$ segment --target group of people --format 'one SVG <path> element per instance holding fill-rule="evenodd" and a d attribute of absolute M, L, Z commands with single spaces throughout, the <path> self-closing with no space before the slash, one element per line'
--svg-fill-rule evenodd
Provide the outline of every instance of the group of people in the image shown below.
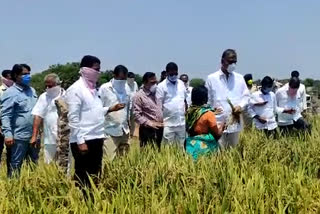
<path fill-rule="evenodd" d="M 274 130 L 279 126 L 282 130 L 288 132 L 294 129 L 309 130 L 309 126 L 301 116 L 305 108 L 302 85 L 296 72 L 292 77 L 287 85 L 273 93 L 273 79 L 267 76 L 261 81 L 261 89 L 250 93 L 250 87 L 253 83 L 252 77 L 246 80 L 242 75 L 236 72 L 237 56 L 235 50 L 229 49 L 223 52 L 221 59 L 221 69 L 209 75 L 205 84 L 194 88 L 190 87 L 188 75 L 183 74 L 179 77 L 178 65 L 173 62 L 168 63 L 158 82 L 155 72 L 146 72 L 143 76 L 140 89 L 135 81 L 135 75 L 122 65 L 116 66 L 113 71 L 113 79 L 99 86 L 97 84 L 100 73 L 100 61 L 97 57 L 88 55 L 83 57 L 80 64 L 79 79 L 66 90 L 61 87 L 61 81 L 56 74 L 48 74 L 44 80 L 46 91 L 38 97 L 35 90 L 30 86 L 31 76 L 31 68 L 25 64 L 15 64 L 11 70 L 4 70 L 2 74 L 1 99 L 1 121 L 2 139 L 1 145 L 5 144 L 7 149 L 7 155 L 8 177 L 19 173 L 22 163 L 26 158 L 34 162 L 38 161 L 40 144 L 43 142 L 45 164 L 57 160 L 57 152 L 64 148 L 70 148 L 63 154 L 68 154 L 69 164 L 74 160 L 75 178 L 81 184 L 90 185 L 88 174 L 96 181 L 101 171 L 103 154 L 111 161 L 118 155 L 124 155 L 130 150 L 130 139 L 133 135 L 135 128 L 135 124 L 139 124 L 139 138 L 141 148 L 150 145 L 156 149 L 160 149 L 162 145 L 174 146 L 183 149 L 195 159 L 202 155 L 211 153 L 218 150 L 236 146 L 239 141 L 239 137 L 243 124 L 242 115 L 246 113 L 253 121 L 257 129 L 264 130 L 269 135 L 274 134 Z M 69 146 L 60 147 L 66 127 L 70 129 L 67 134 Z M 64 119 L 59 106 L 63 101 L 67 110 Z M 43 130 L 43 141 L 39 134 Z M 60 121 L 66 121 L 67 125 Z"/>

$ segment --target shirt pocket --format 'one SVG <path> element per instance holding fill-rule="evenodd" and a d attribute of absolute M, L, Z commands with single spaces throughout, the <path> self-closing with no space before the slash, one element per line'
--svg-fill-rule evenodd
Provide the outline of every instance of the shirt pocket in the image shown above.
<path fill-rule="evenodd" d="M 33 100 L 29 98 L 26 97 L 24 98 L 17 99 L 17 111 L 20 112 L 25 113 L 23 112 L 28 112 L 32 110 L 32 104 Z"/>

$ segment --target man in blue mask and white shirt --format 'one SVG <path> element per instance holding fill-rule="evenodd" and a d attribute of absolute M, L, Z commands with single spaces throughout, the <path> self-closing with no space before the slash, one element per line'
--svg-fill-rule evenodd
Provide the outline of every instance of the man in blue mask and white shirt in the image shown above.
<path fill-rule="evenodd" d="M 174 143 L 178 143 L 179 148 L 184 148 L 184 144 L 186 135 L 185 120 L 185 112 L 187 104 L 186 101 L 187 95 L 185 86 L 183 82 L 178 79 L 178 66 L 173 62 L 171 62 L 166 65 L 167 79 L 163 81 L 158 85 L 156 93 L 156 97 L 163 110 L 164 131 L 163 138 L 164 144 L 172 145 Z"/>
<path fill-rule="evenodd" d="M 207 77 L 206 86 L 208 90 L 208 100 L 209 104 L 219 112 L 216 116 L 218 124 L 226 124 L 226 128 L 219 142 L 221 148 L 233 147 L 238 144 L 240 131 L 242 130 L 241 113 L 244 110 L 248 103 L 249 97 L 249 92 L 243 77 L 241 74 L 235 72 L 236 68 L 237 60 L 237 55 L 234 49 L 228 49 L 223 52 L 221 62 L 221 69 Z"/>
<path fill-rule="evenodd" d="M 103 103 L 103 106 L 109 108 L 108 112 L 105 118 L 105 134 L 110 137 L 105 141 L 104 145 L 104 149 L 109 159 L 113 160 L 116 155 L 123 155 L 128 152 L 130 146 L 129 141 L 129 137 L 130 131 L 129 127 L 130 113 L 129 111 L 130 107 L 130 95 L 129 90 L 127 85 L 128 69 L 122 65 L 117 65 L 114 70 L 114 78 L 109 82 L 102 85 L 99 90 L 99 95 Z"/>
<path fill-rule="evenodd" d="M 38 154 L 39 150 L 38 143 L 34 144 L 30 144 L 30 140 L 32 135 L 33 117 L 31 112 L 37 100 L 37 96 L 35 90 L 30 85 L 31 77 L 30 72 L 31 70 L 29 66 L 24 64 L 17 64 L 13 66 L 11 73 L 12 80 L 15 82 L 13 86 L 7 89 L 4 93 L 1 99 L 1 111 L 2 129 L 5 139 L 5 143 L 7 147 L 7 151 L 9 156 L 9 161 L 8 176 L 11 177 L 13 173 L 19 173 L 23 162 L 28 156 L 35 163 L 38 159 Z"/>

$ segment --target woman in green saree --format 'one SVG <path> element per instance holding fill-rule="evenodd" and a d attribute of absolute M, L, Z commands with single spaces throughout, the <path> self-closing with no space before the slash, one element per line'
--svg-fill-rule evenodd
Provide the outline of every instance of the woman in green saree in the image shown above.
<path fill-rule="evenodd" d="M 201 86 L 193 89 L 191 95 L 192 105 L 188 110 L 186 116 L 186 126 L 189 136 L 186 140 L 186 152 L 192 156 L 194 160 L 197 160 L 199 156 L 203 155 L 207 155 L 217 151 L 219 147 L 218 140 L 221 136 L 224 130 L 224 126 L 219 127 L 217 124 L 214 109 L 213 109 L 207 105 L 208 99 L 208 92 L 207 87 Z"/>

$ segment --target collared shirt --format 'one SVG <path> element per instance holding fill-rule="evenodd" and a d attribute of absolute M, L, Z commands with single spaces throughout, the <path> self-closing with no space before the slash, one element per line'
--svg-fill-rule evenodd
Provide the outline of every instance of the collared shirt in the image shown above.
<path fill-rule="evenodd" d="M 188 107 L 190 107 L 192 103 L 191 96 L 191 92 L 192 94 L 193 87 L 188 87 L 190 86 L 186 87 L 186 97 L 187 95 L 186 99 Z"/>
<path fill-rule="evenodd" d="M 298 93 L 301 99 L 300 100 L 300 107 L 302 111 L 307 110 L 307 104 L 306 93 L 306 89 L 304 84 L 300 83 L 300 86 L 297 93 Z M 284 85 L 287 87 L 289 87 L 289 83 L 288 83 Z"/>
<path fill-rule="evenodd" d="M 264 124 L 260 123 L 257 119 L 254 119 L 254 122 L 257 129 L 263 129 L 272 130 L 276 128 L 277 128 L 276 115 L 278 112 L 277 104 L 275 95 L 273 92 L 267 93 L 269 94 L 264 94 L 260 91 L 255 91 L 257 92 L 252 93 L 250 99 L 248 107 L 248 112 L 252 118 L 257 115 L 264 118 L 267 122 Z M 258 103 L 263 103 L 261 102 L 268 102 L 264 105 L 260 106 L 254 105 Z"/>
<path fill-rule="evenodd" d="M 152 93 L 144 88 L 141 88 L 136 94 L 133 99 L 133 112 L 136 122 L 141 125 L 148 126 L 150 125 L 152 121 L 157 122 L 163 122 L 163 117 L 162 110 L 161 106 L 156 98 L 155 94 Z"/>
<path fill-rule="evenodd" d="M 127 83 L 127 85 L 129 89 L 130 95 L 131 93 L 135 94 L 139 89 L 137 82 L 134 81 L 133 84 L 131 84 Z"/>
<path fill-rule="evenodd" d="M 8 88 L 8 87 L 4 84 L 2 83 L 0 87 L 0 98 L 3 94 Z"/>
<path fill-rule="evenodd" d="M 58 121 L 58 117 L 57 108 L 54 101 L 65 96 L 65 92 L 62 88 L 60 93 L 57 97 L 53 98 L 49 96 L 48 96 L 47 92 L 41 94 L 37 102 L 32 111 L 32 115 L 38 116 L 42 118 L 43 119 L 44 139 L 44 144 L 56 144 L 57 139 Z"/>
<path fill-rule="evenodd" d="M 68 105 L 69 110 L 68 117 L 70 129 L 70 143 L 84 144 L 86 140 L 102 139 L 105 137 L 104 130 L 104 116 L 109 109 L 103 107 L 102 103 L 98 95 L 97 91 L 91 92 L 86 86 L 84 81 L 81 76 L 80 79 L 73 84 L 68 89 L 66 93 L 66 102 Z"/>
<path fill-rule="evenodd" d="M 302 112 L 301 103 L 303 98 L 302 98 L 300 93 L 297 93 L 295 97 L 290 97 L 288 94 L 289 89 L 289 85 L 286 85 L 277 90 L 276 95 L 277 105 L 279 109 L 278 118 L 278 125 L 281 126 L 291 125 L 300 118 L 302 117 L 301 112 Z M 282 112 L 287 109 L 293 109 L 297 111 L 293 114 L 289 114 L 285 113 Z"/>
<path fill-rule="evenodd" d="M 158 84 L 156 93 L 156 97 L 163 111 L 163 114 L 164 126 L 169 127 L 173 127 L 184 126 L 185 124 L 185 107 L 186 93 L 186 89 L 184 83 L 180 80 L 176 80 L 178 81 L 174 84 L 172 83 L 167 79 Z"/>
<path fill-rule="evenodd" d="M 249 91 L 247 87 L 244 79 L 242 75 L 238 73 L 234 72 L 230 73 L 228 79 L 221 69 L 220 70 L 208 76 L 206 83 L 206 86 L 208 90 L 208 103 L 214 108 L 222 108 L 223 112 L 216 116 L 218 123 L 223 123 L 229 120 L 232 115 L 232 111 L 231 107 L 228 102 L 228 98 L 234 106 L 240 106 L 244 110 L 248 103 L 249 99 Z M 242 127 L 242 123 L 237 123 L 233 124 L 228 124 L 227 129 L 223 132 L 232 133 L 241 131 Z"/>
<path fill-rule="evenodd" d="M 122 136 L 123 134 L 127 134 L 130 132 L 129 127 L 128 120 L 129 122 L 129 112 L 131 99 L 127 88 L 126 86 L 126 90 L 121 94 L 120 94 L 114 89 L 112 85 L 113 79 L 111 81 L 102 85 L 99 90 L 99 95 L 102 101 L 104 107 L 109 109 L 111 107 L 115 105 L 120 103 L 124 103 L 126 105 L 125 108 L 118 111 L 110 112 L 105 116 L 105 126 L 104 124 L 106 134 L 112 136 Z"/>
<path fill-rule="evenodd" d="M 37 100 L 37 96 L 35 90 L 30 87 L 23 88 L 15 84 L 6 90 L 3 95 L 1 99 L 1 108 L 2 116 L 1 114 L 2 126 L 2 130 L 4 134 L 5 138 L 9 138 L 13 137 L 14 139 L 19 140 L 27 141 L 31 138 L 32 134 L 33 118 L 31 112 Z"/>

